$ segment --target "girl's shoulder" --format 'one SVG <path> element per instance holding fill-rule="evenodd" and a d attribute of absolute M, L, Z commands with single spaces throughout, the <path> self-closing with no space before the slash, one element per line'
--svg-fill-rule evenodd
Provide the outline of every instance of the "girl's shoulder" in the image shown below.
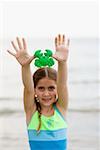
<path fill-rule="evenodd" d="M 67 111 L 66 111 L 60 106 L 58 102 L 55 103 L 57 104 L 54 104 L 55 109 L 57 110 L 59 114 L 61 114 L 62 117 L 66 120 L 67 115 Z"/>
<path fill-rule="evenodd" d="M 33 105 L 35 106 L 31 108 L 26 114 L 26 120 L 27 126 L 29 124 L 33 115 L 36 111 L 36 105 Z"/>

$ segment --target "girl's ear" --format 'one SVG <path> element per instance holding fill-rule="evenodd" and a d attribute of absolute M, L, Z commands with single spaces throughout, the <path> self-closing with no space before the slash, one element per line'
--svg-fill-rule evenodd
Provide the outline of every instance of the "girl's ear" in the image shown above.
<path fill-rule="evenodd" d="M 37 95 L 35 93 L 35 98 L 37 98 Z"/>
<path fill-rule="evenodd" d="M 34 97 L 37 97 L 36 90 L 35 88 L 34 91 Z"/>
<path fill-rule="evenodd" d="M 58 99 L 58 95 L 56 93 L 55 97 L 55 101 L 59 100 Z"/>
<path fill-rule="evenodd" d="M 34 94 L 36 94 L 36 88 L 34 88 Z"/>

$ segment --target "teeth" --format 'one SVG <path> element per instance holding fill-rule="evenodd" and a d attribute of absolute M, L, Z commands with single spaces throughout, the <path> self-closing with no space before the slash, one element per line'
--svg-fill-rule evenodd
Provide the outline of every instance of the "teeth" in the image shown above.
<path fill-rule="evenodd" d="M 49 99 L 42 99 L 46 101 L 51 100 Z"/>

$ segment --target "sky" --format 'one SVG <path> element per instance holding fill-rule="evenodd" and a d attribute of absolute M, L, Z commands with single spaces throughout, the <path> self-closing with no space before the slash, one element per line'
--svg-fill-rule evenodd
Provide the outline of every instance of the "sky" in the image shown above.
<path fill-rule="evenodd" d="M 20 36 L 35 37 L 47 37 L 54 36 L 59 33 L 63 34 L 63 33 L 68 35 L 70 37 L 98 37 L 99 23 L 99 11 L 98 0 L 72 0 L 60 1 L 54 0 L 56 1 L 37 1 L 27 1 L 21 0 L 23 1 L 7 1 L 5 0 L 0 2 L 0 20 L 1 24 L 0 29 L 0 36 L 4 38 L 10 38 L 14 37 L 18 35 Z"/>

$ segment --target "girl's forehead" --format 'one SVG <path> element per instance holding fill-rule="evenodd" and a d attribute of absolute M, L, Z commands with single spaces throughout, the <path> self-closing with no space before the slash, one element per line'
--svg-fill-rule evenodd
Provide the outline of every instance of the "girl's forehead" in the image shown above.
<path fill-rule="evenodd" d="M 54 80 L 47 78 L 42 78 L 44 79 L 40 79 L 37 86 L 41 85 L 45 86 L 43 85 L 56 85 L 56 82 Z"/>

